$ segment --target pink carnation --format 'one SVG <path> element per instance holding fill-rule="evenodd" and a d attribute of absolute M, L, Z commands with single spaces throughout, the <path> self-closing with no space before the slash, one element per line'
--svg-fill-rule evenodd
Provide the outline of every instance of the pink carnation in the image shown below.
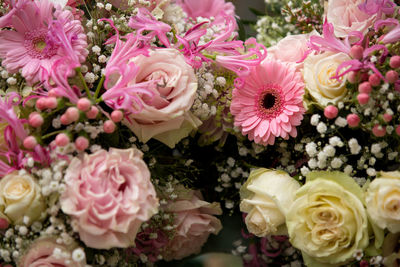
<path fill-rule="evenodd" d="M 189 17 L 195 20 L 199 17 L 208 18 L 215 17 L 214 24 L 219 24 L 224 23 L 225 20 L 221 12 L 223 12 L 227 15 L 233 17 L 235 16 L 235 9 L 234 5 L 230 2 L 225 2 L 225 0 L 177 0 L 176 3 L 181 6 L 183 10 L 187 13 L 188 17 Z"/>
<path fill-rule="evenodd" d="M 166 247 L 166 249 L 163 255 L 164 259 L 168 261 L 173 260 L 178 260 L 193 254 L 199 253 L 202 247 L 211 233 L 218 234 L 222 227 L 220 222 L 214 215 L 220 215 L 222 212 L 218 204 L 205 202 L 200 192 L 191 190 L 181 195 L 176 201 L 168 204 L 167 211 L 172 212 L 175 216 L 174 222 L 175 234 Z"/>
<path fill-rule="evenodd" d="M 233 94 L 231 106 L 231 112 L 234 117 L 234 125 L 240 127 L 243 135 L 248 135 L 249 139 L 263 145 L 274 144 L 276 137 L 281 137 L 288 140 L 289 135 L 293 137 L 297 136 L 296 126 L 300 125 L 305 110 L 303 104 L 304 86 L 301 75 L 292 64 L 268 59 L 262 62 L 259 66 L 253 68 L 249 76 L 242 79 L 242 87 L 233 89 Z"/>
<path fill-rule="evenodd" d="M 45 72 L 50 73 L 52 67 L 56 61 L 67 55 L 59 42 L 56 41 L 51 31 L 52 23 L 54 19 L 62 25 L 61 28 L 63 32 L 68 38 L 69 43 L 80 62 L 84 61 L 88 52 L 86 49 L 87 45 L 86 36 L 79 20 L 75 20 L 73 14 L 67 10 L 62 10 L 60 5 L 55 5 L 51 2 L 47 0 L 37 0 L 35 1 L 28 1 L 20 6 L 15 7 L 12 11 L 12 15 L 10 20 L 11 24 L 9 26 L 13 29 L 4 29 L 0 31 L 0 56 L 3 60 L 2 65 L 6 67 L 8 72 L 15 73 L 22 69 L 22 75 L 29 83 L 34 83 L 40 80 L 41 75 Z"/>
<path fill-rule="evenodd" d="M 157 213 L 158 201 L 155 190 L 150 180 L 150 173 L 145 163 L 142 159 L 142 152 L 136 149 L 128 149 L 124 150 L 111 148 L 108 152 L 104 150 L 100 150 L 93 154 L 85 154 L 82 159 L 74 158 L 70 164 L 65 176 L 66 189 L 60 200 L 63 212 L 71 216 L 72 221 L 76 223 L 81 240 L 89 247 L 100 249 L 109 249 L 113 247 L 128 247 L 134 244 L 135 237 L 141 224 Z"/>

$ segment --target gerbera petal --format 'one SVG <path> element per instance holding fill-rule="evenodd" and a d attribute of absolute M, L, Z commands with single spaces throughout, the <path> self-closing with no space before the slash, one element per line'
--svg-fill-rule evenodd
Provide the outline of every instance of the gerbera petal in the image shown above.
<path fill-rule="evenodd" d="M 257 136 L 262 136 L 260 137 L 264 136 L 269 129 L 269 121 L 267 120 L 262 120 L 259 124 L 255 132 L 256 137 Z"/>

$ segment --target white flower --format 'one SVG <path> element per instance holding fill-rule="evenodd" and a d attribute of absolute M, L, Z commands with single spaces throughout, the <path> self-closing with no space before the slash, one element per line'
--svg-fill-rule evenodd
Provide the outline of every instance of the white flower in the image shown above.
<path fill-rule="evenodd" d="M 336 149 L 331 145 L 326 145 L 323 150 L 327 155 L 329 157 L 333 157 L 335 155 L 336 151 Z"/>
<path fill-rule="evenodd" d="M 380 153 L 381 151 L 381 145 L 377 143 L 376 143 L 372 145 L 371 148 L 371 153 L 376 154 Z"/>
<path fill-rule="evenodd" d="M 347 121 L 346 119 L 342 117 L 338 117 L 335 121 L 335 125 L 336 125 L 340 127 L 345 127 L 347 125 Z"/>
<path fill-rule="evenodd" d="M 309 156 L 312 157 L 316 156 L 318 152 L 317 151 L 317 145 L 313 142 L 311 142 L 306 145 L 306 151 Z"/>
<path fill-rule="evenodd" d="M 85 253 L 83 249 L 79 247 L 80 248 L 76 248 L 72 253 L 72 260 L 76 262 L 80 262 L 84 260 L 85 260 Z"/>
<path fill-rule="evenodd" d="M 319 133 L 322 134 L 326 133 L 327 129 L 327 127 L 325 123 L 321 122 L 319 124 L 318 122 L 317 128 L 316 128 Z"/>
<path fill-rule="evenodd" d="M 344 168 L 344 172 L 348 175 L 350 175 L 352 173 L 353 169 L 354 168 L 350 165 L 348 165 Z"/>
<path fill-rule="evenodd" d="M 339 158 L 334 158 L 331 162 L 331 164 L 332 168 L 337 169 L 341 167 L 343 163 L 343 161 Z"/>
<path fill-rule="evenodd" d="M 358 143 L 357 139 L 353 138 L 351 139 L 350 139 L 348 143 L 349 145 L 351 154 L 355 155 L 359 153 L 361 149 L 361 147 Z"/>
<path fill-rule="evenodd" d="M 291 205 L 293 201 L 294 194 L 300 187 L 299 183 L 283 171 L 277 171 L 260 168 L 256 170 L 252 171 L 247 181 L 240 190 L 241 200 L 240 207 L 240 211 L 248 213 L 245 220 L 246 225 L 249 231 L 257 236 L 262 237 L 271 234 L 286 234 L 285 214 Z"/>

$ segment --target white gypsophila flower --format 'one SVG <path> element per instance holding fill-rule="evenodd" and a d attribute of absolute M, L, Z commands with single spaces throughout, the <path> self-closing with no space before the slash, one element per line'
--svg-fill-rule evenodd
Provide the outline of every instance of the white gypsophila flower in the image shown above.
<path fill-rule="evenodd" d="M 376 170 L 373 168 L 368 168 L 366 171 L 369 176 L 376 176 Z"/>
<path fill-rule="evenodd" d="M 335 136 L 333 138 L 332 136 L 329 140 L 329 144 L 335 147 L 335 146 L 339 146 L 339 144 L 341 141 L 341 139 L 339 137 Z"/>
<path fill-rule="evenodd" d="M 372 145 L 371 146 L 371 153 L 376 154 L 380 153 L 381 151 L 381 145 L 377 143 L 376 143 Z"/>
<path fill-rule="evenodd" d="M 309 156 L 312 157 L 316 156 L 318 152 L 317 151 L 317 145 L 313 142 L 311 142 L 307 144 L 305 148 L 306 148 L 306 151 Z"/>
<path fill-rule="evenodd" d="M 389 160 L 393 160 L 397 157 L 398 153 L 399 152 L 392 152 L 388 154 L 388 158 Z"/>
<path fill-rule="evenodd" d="M 322 134 L 326 133 L 327 129 L 327 127 L 325 123 L 321 122 L 319 122 L 316 128 L 319 133 Z"/>
<path fill-rule="evenodd" d="M 80 262 L 84 260 L 85 258 L 85 253 L 83 249 L 82 248 L 79 248 L 75 249 L 72 253 L 72 260 L 76 262 Z"/>
<path fill-rule="evenodd" d="M 226 84 L 226 79 L 223 77 L 217 77 L 216 82 L 219 86 L 224 87 Z"/>
<path fill-rule="evenodd" d="M 369 160 L 369 165 L 373 166 L 373 164 L 374 166 L 376 162 L 376 158 L 375 157 L 371 157 Z"/>
<path fill-rule="evenodd" d="M 318 163 L 316 159 L 314 158 L 313 158 L 308 161 L 308 165 L 310 168 L 311 169 L 316 169 L 318 167 Z"/>
<path fill-rule="evenodd" d="M 336 150 L 332 145 L 326 145 L 323 150 L 327 155 L 328 157 L 332 157 L 335 156 Z"/>
<path fill-rule="evenodd" d="M 311 120 L 310 121 L 311 125 L 316 126 L 318 125 L 320 117 L 322 117 L 318 114 L 315 114 L 311 116 Z"/>
<path fill-rule="evenodd" d="M 347 125 L 347 121 L 346 119 L 342 117 L 338 117 L 335 121 L 335 125 L 336 125 L 340 127 L 345 127 Z"/>
<path fill-rule="evenodd" d="M 354 168 L 350 165 L 348 165 L 344 168 L 344 172 L 348 175 L 350 175 L 352 173 L 353 169 Z"/>
<path fill-rule="evenodd" d="M 351 139 L 350 139 L 348 143 L 349 145 L 351 154 L 355 155 L 359 153 L 361 151 L 361 147 L 358 143 L 357 139 L 353 138 Z"/>
<path fill-rule="evenodd" d="M 309 168 L 308 168 L 305 166 L 303 166 L 300 170 L 302 175 L 305 176 L 310 172 Z"/>
<path fill-rule="evenodd" d="M 337 169 L 341 167 L 343 163 L 343 161 L 339 158 L 334 158 L 331 162 L 331 167 L 335 169 Z"/>

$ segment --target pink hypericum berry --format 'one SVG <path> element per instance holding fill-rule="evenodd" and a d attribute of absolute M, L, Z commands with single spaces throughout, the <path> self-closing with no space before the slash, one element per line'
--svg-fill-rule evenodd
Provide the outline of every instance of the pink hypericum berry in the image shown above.
<path fill-rule="evenodd" d="M 87 118 L 91 119 L 95 119 L 97 116 L 99 112 L 98 108 L 94 106 L 92 106 L 90 110 L 87 112 L 86 113 Z"/>
<path fill-rule="evenodd" d="M 384 121 L 386 122 L 390 122 L 392 120 L 393 116 L 387 113 L 386 112 L 383 116 Z"/>
<path fill-rule="evenodd" d="M 360 78 L 360 76 L 358 72 L 351 71 L 348 75 L 347 79 L 350 83 L 354 84 L 359 82 Z"/>
<path fill-rule="evenodd" d="M 351 127 L 357 127 L 359 125 L 360 121 L 360 117 L 356 114 L 350 114 L 346 117 L 348 125 Z"/>
<path fill-rule="evenodd" d="M 63 114 L 62 116 L 61 114 L 60 120 L 61 124 L 66 125 L 70 124 L 71 123 L 73 122 L 68 118 L 69 117 L 65 114 Z"/>
<path fill-rule="evenodd" d="M 29 136 L 25 138 L 23 142 L 24 147 L 28 149 L 32 149 L 37 145 L 37 141 L 35 137 L 33 136 Z"/>
<path fill-rule="evenodd" d="M 368 103 L 369 99 L 370 98 L 368 94 L 364 93 L 359 93 L 361 94 L 358 94 L 357 98 L 358 102 L 362 105 L 364 105 Z"/>
<path fill-rule="evenodd" d="M 39 127 L 44 123 L 44 119 L 43 118 L 39 113 L 35 112 L 31 114 L 30 115 L 28 121 L 31 126 L 35 128 Z"/>
<path fill-rule="evenodd" d="M 364 50 L 362 46 L 358 45 L 353 45 L 351 48 L 350 52 L 350 56 L 351 56 L 355 59 L 361 59 L 363 58 L 363 54 Z"/>
<path fill-rule="evenodd" d="M 114 122 L 110 120 L 108 120 L 104 122 L 103 127 L 105 133 L 113 133 L 115 130 L 116 126 Z"/>
<path fill-rule="evenodd" d="M 66 117 L 67 115 L 68 120 L 70 120 L 72 122 L 77 121 L 79 118 L 79 110 L 75 107 L 69 107 L 65 113 Z"/>
<path fill-rule="evenodd" d="M 61 133 L 56 136 L 55 141 L 57 146 L 63 147 L 69 144 L 70 140 L 67 134 L 63 133 Z"/>
<path fill-rule="evenodd" d="M 324 112 L 325 117 L 329 119 L 333 119 L 337 117 L 338 113 L 338 108 L 332 105 L 328 105 L 330 106 L 325 107 Z"/>
<path fill-rule="evenodd" d="M 83 151 L 88 148 L 89 144 L 89 140 L 86 138 L 82 136 L 79 136 L 75 141 L 75 145 L 77 150 L 82 151 Z"/>
<path fill-rule="evenodd" d="M 0 230 L 3 230 L 8 228 L 9 224 L 9 223 L 6 219 L 2 218 L 0 218 Z"/>
<path fill-rule="evenodd" d="M 377 137 L 381 137 L 385 136 L 386 132 L 386 128 L 383 126 L 376 124 L 373 128 L 372 130 L 373 134 Z"/>
<path fill-rule="evenodd" d="M 399 76 L 397 72 L 393 70 L 389 70 L 386 74 L 385 76 L 386 80 L 390 83 L 394 83 L 398 80 Z"/>
<path fill-rule="evenodd" d="M 46 109 L 46 107 L 45 98 L 42 98 L 42 97 L 36 100 L 36 108 L 40 110 L 42 110 Z"/>
<path fill-rule="evenodd" d="M 364 82 L 360 84 L 358 88 L 358 90 L 360 93 L 364 93 L 369 94 L 372 90 L 371 84 L 368 82 Z"/>
<path fill-rule="evenodd" d="M 51 97 L 58 97 L 58 94 L 57 94 L 55 89 L 51 89 L 48 93 L 48 96 Z"/>
<path fill-rule="evenodd" d="M 396 128 L 396 134 L 400 136 L 400 126 L 399 124 Z"/>
<path fill-rule="evenodd" d="M 381 79 L 378 75 L 374 73 L 375 74 L 371 74 L 368 79 L 368 80 L 372 86 L 376 86 L 380 85 Z"/>
<path fill-rule="evenodd" d="M 46 98 L 45 99 L 45 104 L 46 108 L 51 109 L 55 109 L 57 107 L 58 103 L 56 97 L 48 97 Z"/>
<path fill-rule="evenodd" d="M 390 67 L 395 68 L 399 68 L 400 66 L 400 56 L 395 55 L 397 56 L 392 56 L 390 59 Z"/>
<path fill-rule="evenodd" d="M 123 112 L 119 110 L 114 110 L 111 114 L 111 118 L 113 122 L 117 123 L 121 121 L 123 118 Z"/>
<path fill-rule="evenodd" d="M 89 99 L 85 98 L 82 98 L 78 100 L 77 104 L 77 108 L 82 111 L 84 112 L 89 111 L 91 107 L 91 103 Z"/>

